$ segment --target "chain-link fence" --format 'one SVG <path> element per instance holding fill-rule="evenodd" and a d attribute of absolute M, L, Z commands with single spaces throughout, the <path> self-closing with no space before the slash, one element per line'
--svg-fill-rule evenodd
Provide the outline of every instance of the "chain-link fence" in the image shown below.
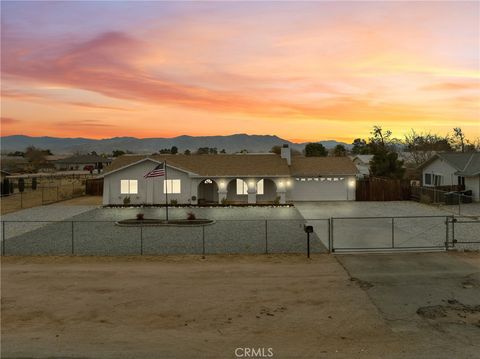
<path fill-rule="evenodd" d="M 450 211 L 452 213 L 459 215 L 463 215 L 462 210 L 462 206 L 465 207 L 465 205 L 473 202 L 473 194 L 471 190 L 455 191 L 449 191 L 432 187 L 412 187 L 411 190 L 412 199 L 416 200 L 422 203 L 428 204 L 443 205 L 445 209 Z"/>
<path fill-rule="evenodd" d="M 307 253 L 307 235 L 304 230 L 305 220 L 220 220 L 208 225 L 189 225 L 179 226 L 169 225 L 153 226 L 141 225 L 129 227 L 119 226 L 113 221 L 24 221 L 20 222 L 10 221 L 1 221 L 2 245 L 2 254 L 7 255 L 104 255 L 108 256 L 123 255 L 195 254 L 242 254 Z M 314 253 L 329 252 L 324 243 L 328 244 L 328 219 L 317 220 L 317 232 L 310 236 L 310 251 Z M 323 226 L 319 226 L 319 222 L 324 222 Z"/>

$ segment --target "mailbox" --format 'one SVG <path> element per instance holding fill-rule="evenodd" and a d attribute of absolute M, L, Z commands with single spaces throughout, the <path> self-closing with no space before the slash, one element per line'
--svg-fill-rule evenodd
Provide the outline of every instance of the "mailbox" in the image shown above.
<path fill-rule="evenodd" d="M 304 225 L 304 229 L 305 233 L 313 233 L 313 226 L 309 225 Z"/>

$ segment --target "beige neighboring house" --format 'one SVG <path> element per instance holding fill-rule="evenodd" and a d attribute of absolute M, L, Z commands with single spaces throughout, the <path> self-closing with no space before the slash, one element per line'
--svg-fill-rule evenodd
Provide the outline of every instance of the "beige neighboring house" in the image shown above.
<path fill-rule="evenodd" d="M 358 176 L 361 177 L 368 177 L 370 174 L 370 162 L 373 158 L 373 155 L 357 155 L 353 157 L 352 156 L 352 160 L 358 170 Z"/>
<path fill-rule="evenodd" d="M 355 184 L 357 169 L 349 157 L 314 157 L 292 156 L 288 145 L 284 145 L 280 155 L 270 154 L 169 155 L 124 155 L 113 161 L 104 174 L 104 182 L 103 205 L 123 204 L 126 197 L 133 204 L 165 204 L 165 191 L 169 200 L 174 200 L 181 204 L 197 204 L 220 203 L 224 200 L 234 203 L 270 203 L 277 200 L 281 203 L 293 201 L 332 201 L 355 200 Z M 143 178 L 146 174 L 165 161 L 167 165 L 167 180 L 163 177 Z"/>

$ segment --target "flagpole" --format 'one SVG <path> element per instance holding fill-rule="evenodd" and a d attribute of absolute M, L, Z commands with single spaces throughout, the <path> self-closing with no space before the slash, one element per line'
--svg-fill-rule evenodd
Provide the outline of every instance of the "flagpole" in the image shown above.
<path fill-rule="evenodd" d="M 167 163 L 165 159 L 164 163 L 165 171 L 165 180 L 164 178 L 165 184 L 165 195 L 166 213 L 166 221 L 168 222 L 169 219 L 168 214 L 168 189 L 167 172 Z"/>

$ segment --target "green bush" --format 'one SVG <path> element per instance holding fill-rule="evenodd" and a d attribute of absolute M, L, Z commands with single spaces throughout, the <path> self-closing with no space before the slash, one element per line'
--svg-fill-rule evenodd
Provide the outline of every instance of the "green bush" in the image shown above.
<path fill-rule="evenodd" d="M 276 205 L 279 205 L 280 203 L 281 197 L 279 196 L 277 196 L 274 201 L 275 206 Z"/>
<path fill-rule="evenodd" d="M 124 205 L 129 205 L 131 202 L 131 200 L 129 196 L 125 196 L 127 197 L 124 197 L 123 202 Z"/>
<path fill-rule="evenodd" d="M 223 199 L 222 197 L 221 204 L 224 205 L 228 205 L 229 203 L 229 202 L 225 196 Z"/>
<path fill-rule="evenodd" d="M 170 205 L 174 206 L 178 205 L 178 201 L 176 199 L 172 199 L 171 201 L 170 199 Z"/>

